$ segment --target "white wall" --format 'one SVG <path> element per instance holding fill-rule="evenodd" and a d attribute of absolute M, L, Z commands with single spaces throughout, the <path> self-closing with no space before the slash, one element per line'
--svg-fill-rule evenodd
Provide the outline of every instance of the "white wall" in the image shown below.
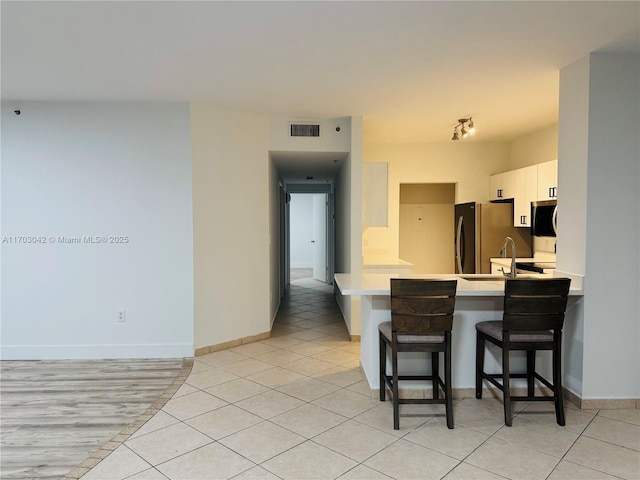
<path fill-rule="evenodd" d="M 189 110 L 186 103 L 20 103 L 20 117 L 4 104 L 2 110 L 2 237 L 41 236 L 47 243 L 30 244 L 2 242 L 2 359 L 145 357 L 177 357 L 193 355 L 193 255 Z M 63 244 L 58 239 L 68 237 L 127 236 L 127 243 Z M 118 309 L 126 309 L 126 322 L 116 322 Z"/>
<path fill-rule="evenodd" d="M 291 194 L 290 211 L 290 264 L 292 268 L 313 268 L 313 245 L 311 242 L 313 239 L 313 195 L 307 194 Z"/>
<path fill-rule="evenodd" d="M 379 251 L 385 250 L 389 255 L 399 257 L 399 206 L 400 184 L 421 183 L 456 183 L 456 203 L 475 201 L 489 201 L 489 176 L 509 169 L 508 164 L 508 145 L 501 143 L 472 143 L 454 142 L 438 144 L 378 144 L 370 142 L 364 144 L 364 159 L 368 162 L 388 162 L 389 166 L 389 212 L 389 227 L 367 228 L 363 234 L 369 248 Z"/>
<path fill-rule="evenodd" d="M 575 344 L 582 343 L 582 359 L 575 351 L 570 358 L 576 362 L 565 365 L 576 383 L 575 391 L 585 399 L 640 398 L 640 355 L 638 347 L 640 336 L 640 307 L 638 302 L 640 261 L 638 247 L 640 240 L 640 170 L 639 162 L 640 100 L 640 58 L 636 55 L 593 54 L 561 70 L 560 80 L 559 167 L 559 193 L 562 197 L 563 228 L 558 239 L 558 270 L 571 273 L 585 273 L 584 287 L 585 293 L 583 305 L 567 318 L 567 326 Z"/>
<path fill-rule="evenodd" d="M 590 63 L 588 163 L 587 172 L 587 231 L 585 277 L 585 335 L 584 396 L 588 398 L 640 398 L 640 307 L 638 302 L 640 261 L 639 251 L 640 241 L 640 58 L 636 56 L 593 54 Z M 602 345 L 607 345 L 606 353 L 602 351 Z M 611 261 L 612 252 L 615 260 Z"/>
<path fill-rule="evenodd" d="M 194 234 L 194 296 L 195 318 L 194 332 L 196 348 L 214 345 L 270 331 L 270 306 L 273 289 L 277 289 L 270 271 L 271 260 L 270 215 L 275 211 L 270 205 L 270 196 L 269 127 L 268 118 L 219 109 L 206 103 L 191 103 Z"/>

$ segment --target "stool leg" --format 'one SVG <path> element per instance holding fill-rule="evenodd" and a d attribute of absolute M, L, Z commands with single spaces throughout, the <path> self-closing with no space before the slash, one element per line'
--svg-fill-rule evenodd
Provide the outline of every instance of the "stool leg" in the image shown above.
<path fill-rule="evenodd" d="M 561 333 L 558 331 L 553 352 L 553 380 L 555 400 L 555 406 L 557 423 L 561 426 L 565 426 L 565 420 L 563 400 L 562 378 L 561 365 Z"/>
<path fill-rule="evenodd" d="M 386 371 L 386 344 L 381 333 L 379 333 L 379 392 L 379 397 L 380 401 L 385 401 L 386 391 L 386 383 L 385 379 Z"/>
<path fill-rule="evenodd" d="M 482 399 L 482 378 L 484 361 L 485 349 L 485 341 L 477 331 L 476 352 L 476 392 L 475 394 L 477 399 Z"/>
<path fill-rule="evenodd" d="M 509 351 L 506 345 L 503 344 L 502 352 L 503 360 L 503 393 L 505 424 L 508 426 L 512 426 L 512 411 L 510 391 L 510 382 L 509 359 Z"/>
<path fill-rule="evenodd" d="M 536 352 L 533 350 L 527 352 L 527 393 L 529 397 L 534 397 L 534 388 L 535 370 L 536 356 L 535 358 Z"/>
<path fill-rule="evenodd" d="M 397 350 L 395 343 L 392 347 L 392 366 L 393 372 L 392 371 L 393 380 L 392 385 L 393 393 L 393 406 L 394 426 L 394 430 L 399 430 L 399 396 L 398 373 Z"/>
<path fill-rule="evenodd" d="M 432 362 L 432 399 L 439 399 L 439 385 L 438 381 L 439 375 L 439 352 L 431 352 Z"/>
<path fill-rule="evenodd" d="M 450 430 L 454 428 L 452 401 L 451 369 L 451 346 L 449 341 L 447 345 L 447 349 L 444 353 L 445 360 L 445 389 L 444 389 L 446 405 L 446 417 L 447 425 Z"/>

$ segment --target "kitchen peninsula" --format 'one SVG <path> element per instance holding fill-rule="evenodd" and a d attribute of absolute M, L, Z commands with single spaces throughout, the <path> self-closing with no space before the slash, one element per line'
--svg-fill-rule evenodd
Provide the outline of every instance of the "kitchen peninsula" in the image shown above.
<path fill-rule="evenodd" d="M 342 296 L 358 295 L 361 299 L 361 319 L 360 332 L 353 333 L 361 336 L 360 362 L 370 387 L 373 391 L 379 389 L 378 361 L 379 356 L 378 333 L 378 324 L 390 320 L 390 278 L 418 278 L 445 279 L 458 278 L 452 337 L 452 387 L 457 390 L 454 394 L 470 396 L 475 384 L 475 324 L 480 321 L 501 319 L 504 290 L 504 277 L 492 275 L 410 274 L 412 275 L 363 273 L 358 275 L 342 274 L 335 274 L 335 282 Z M 413 353 L 403 355 L 399 362 L 401 371 L 413 374 L 424 370 L 430 363 L 426 358 L 426 354 Z M 567 310 L 574 308 L 583 297 L 582 278 L 572 277 L 572 282 Z M 549 375 L 551 360 L 549 355 L 538 355 L 538 370 L 544 375 Z M 486 355 L 487 371 L 499 371 L 499 364 L 493 351 L 489 350 Z M 524 364 L 524 355 L 518 358 L 518 352 L 513 355 L 512 365 L 516 368 L 522 368 Z M 550 278 L 551 274 L 534 274 L 525 276 L 529 278 Z M 460 389 L 469 389 L 462 393 Z"/>

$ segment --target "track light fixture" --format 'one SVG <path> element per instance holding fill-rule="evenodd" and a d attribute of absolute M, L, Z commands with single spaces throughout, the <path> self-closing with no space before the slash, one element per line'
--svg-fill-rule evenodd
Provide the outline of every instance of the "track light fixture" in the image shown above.
<path fill-rule="evenodd" d="M 454 131 L 451 140 L 455 141 L 459 140 L 458 128 L 460 128 L 460 135 L 464 138 L 475 133 L 475 128 L 474 123 L 471 116 L 468 118 L 463 118 L 458 120 L 459 123 L 454 127 Z"/>

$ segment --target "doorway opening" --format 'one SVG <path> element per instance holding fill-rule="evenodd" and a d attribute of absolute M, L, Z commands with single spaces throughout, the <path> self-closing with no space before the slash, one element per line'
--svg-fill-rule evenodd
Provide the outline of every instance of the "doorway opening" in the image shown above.
<path fill-rule="evenodd" d="M 289 197 L 288 246 L 288 265 L 290 282 L 306 278 L 310 278 L 330 285 L 333 274 L 332 262 L 333 254 L 333 232 L 331 206 L 331 193 L 291 193 Z"/>

